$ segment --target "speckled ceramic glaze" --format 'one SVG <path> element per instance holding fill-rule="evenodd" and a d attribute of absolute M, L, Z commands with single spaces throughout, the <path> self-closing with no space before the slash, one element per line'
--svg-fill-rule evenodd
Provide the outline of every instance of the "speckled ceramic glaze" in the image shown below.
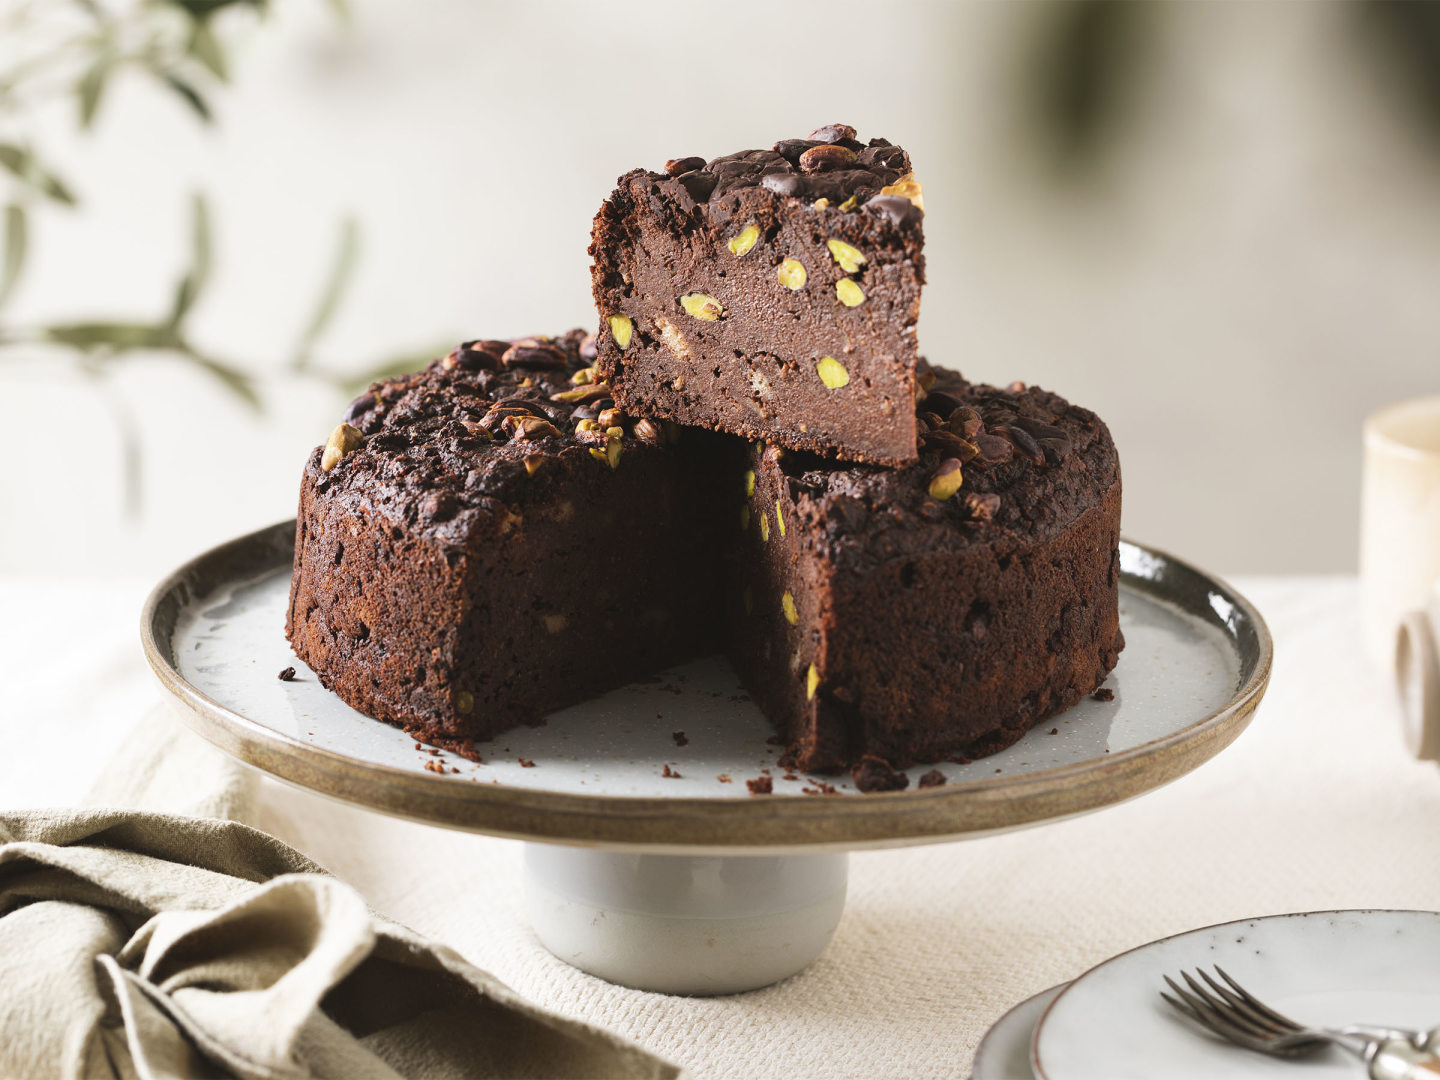
<path fill-rule="evenodd" d="M 1258 613 L 1229 587 L 1159 552 L 1122 544 L 1122 625 L 1129 644 L 1108 684 L 1115 701 L 1086 700 L 1001 753 L 967 764 L 941 764 L 946 786 L 874 795 L 857 794 L 847 779 L 825 778 L 838 792 L 821 796 L 812 777 L 785 780 L 770 727 L 722 658 L 706 658 L 550 716 L 544 726 L 519 728 L 478 746 L 484 763 L 417 748 L 413 739 L 346 706 L 295 660 L 282 634 L 294 525 L 285 523 L 237 540 L 196 559 L 158 586 L 147 606 L 142 629 L 148 658 L 191 727 L 230 753 L 292 783 L 380 810 L 434 823 L 532 839 L 682 853 L 710 851 L 829 850 L 920 842 L 991 832 L 1090 810 L 1140 794 L 1187 772 L 1223 748 L 1243 729 L 1267 685 L 1271 654 L 1270 637 Z M 744 784 L 766 770 L 774 779 L 774 795 L 752 798 Z M 288 665 L 298 669 L 294 682 L 276 677 Z"/>
<path fill-rule="evenodd" d="M 1124 952 L 1081 976 L 1057 995 L 1037 1024 L 1031 1063 L 1039 1080 L 1219 1080 L 1353 1080 L 1366 1074 L 1362 1063 L 1338 1050 L 1327 1050 L 1298 1062 L 1265 1057 L 1199 1033 L 1160 999 L 1164 976 L 1202 965 L 1218 965 L 1256 997 L 1297 1022 L 1335 1027 L 1358 1023 L 1427 1030 L 1440 1023 L 1440 913 L 1424 911 L 1323 911 L 1250 919 L 1196 930 Z"/>

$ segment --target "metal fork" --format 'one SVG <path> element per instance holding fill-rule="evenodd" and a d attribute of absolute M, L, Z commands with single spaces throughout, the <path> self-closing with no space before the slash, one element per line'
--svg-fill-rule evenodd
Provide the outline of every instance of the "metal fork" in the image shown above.
<path fill-rule="evenodd" d="M 1162 998 L 1177 1011 L 1207 1031 L 1237 1045 L 1273 1056 L 1291 1058 L 1308 1054 L 1329 1045 L 1339 1046 L 1365 1062 L 1370 1080 L 1434 1080 L 1440 1076 L 1440 1027 L 1428 1032 L 1355 1024 L 1341 1028 L 1308 1027 L 1288 1018 L 1259 1001 L 1217 965 L 1213 968 L 1225 986 L 1197 967 L 1203 986 L 1187 972 L 1179 973 L 1190 990 L 1185 990 L 1167 975 L 1165 981 L 1176 996 L 1161 991 Z"/>

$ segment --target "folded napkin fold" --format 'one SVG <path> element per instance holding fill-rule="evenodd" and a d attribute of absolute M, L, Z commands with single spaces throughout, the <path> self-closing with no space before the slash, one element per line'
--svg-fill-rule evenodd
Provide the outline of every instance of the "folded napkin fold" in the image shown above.
<path fill-rule="evenodd" d="M 0 1076 L 160 1078 L 220 1075 L 245 1078 L 554 1077 L 680 1078 L 682 1071 L 614 1035 L 538 1009 L 455 952 L 371 913 L 359 894 L 285 843 L 241 823 L 152 812 L 97 810 L 0 812 Z"/>

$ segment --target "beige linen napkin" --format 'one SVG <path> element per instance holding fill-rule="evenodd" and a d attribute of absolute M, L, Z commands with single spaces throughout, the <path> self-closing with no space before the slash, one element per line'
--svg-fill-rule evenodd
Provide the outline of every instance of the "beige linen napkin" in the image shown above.
<path fill-rule="evenodd" d="M 0 1076 L 131 1077 L 231 1076 L 264 1080 L 294 1077 L 615 1077 L 677 1080 L 681 1071 L 615 1036 L 535 1007 L 451 950 L 371 913 L 359 894 L 283 842 L 238 822 L 134 810 L 92 809 L 0 813 Z M 166 786 L 163 765 L 139 778 L 151 794 Z M 223 804 L 238 791 L 223 784 L 202 789 Z"/>

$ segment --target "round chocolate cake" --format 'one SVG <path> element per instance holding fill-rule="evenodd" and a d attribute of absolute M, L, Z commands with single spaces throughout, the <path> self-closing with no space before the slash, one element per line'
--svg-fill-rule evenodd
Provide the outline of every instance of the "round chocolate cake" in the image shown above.
<path fill-rule="evenodd" d="M 327 447 L 315 448 L 304 471 L 287 633 L 298 656 L 349 705 L 430 741 L 458 747 L 697 655 L 724 649 L 787 743 L 787 762 L 813 772 L 857 766 L 856 779 L 869 789 L 900 784 L 904 765 L 994 752 L 1099 686 L 1123 646 L 1118 621 L 1120 474 L 1114 445 L 1098 417 L 1040 389 L 980 387 L 920 363 L 917 462 L 900 468 L 857 465 L 620 414 L 593 364 L 593 340 L 578 330 L 558 338 L 468 342 L 421 373 L 380 382 L 353 404 Z"/>

